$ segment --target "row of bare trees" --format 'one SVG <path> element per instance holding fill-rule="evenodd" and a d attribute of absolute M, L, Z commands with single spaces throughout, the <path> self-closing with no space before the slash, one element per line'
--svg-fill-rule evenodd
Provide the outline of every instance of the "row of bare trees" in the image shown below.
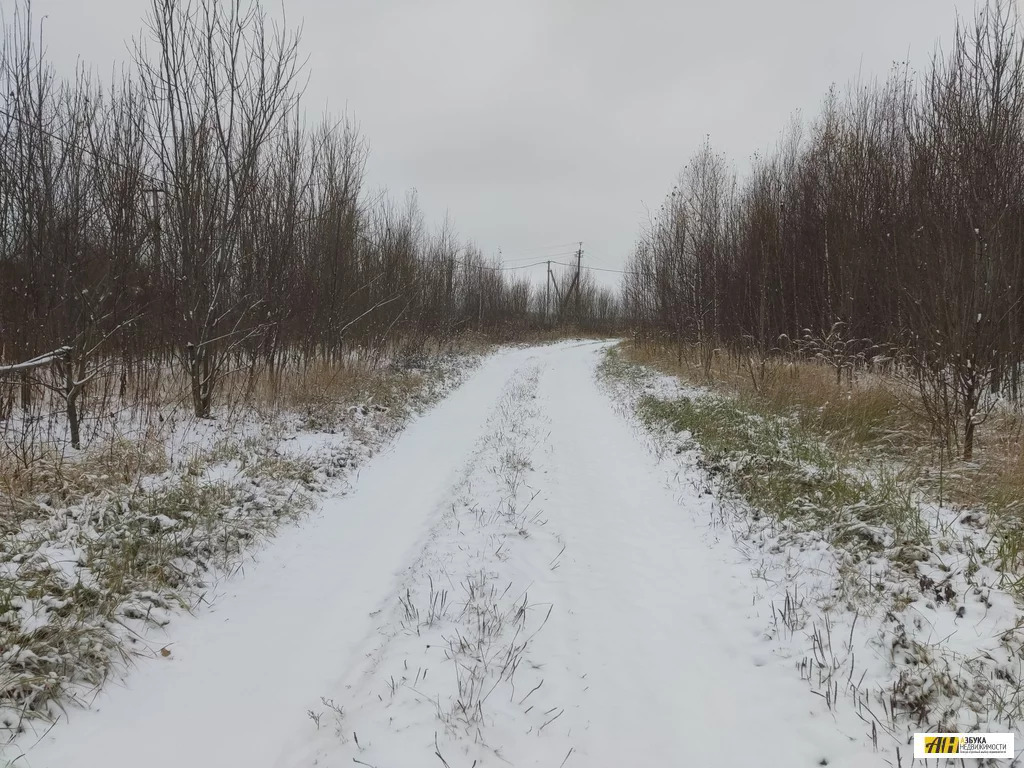
<path fill-rule="evenodd" d="M 539 321 L 539 293 L 527 281 L 515 281 L 445 227 L 435 232 L 427 229 L 412 195 L 400 204 L 364 191 L 365 143 L 348 120 L 308 125 L 300 100 L 303 78 L 298 36 L 268 17 L 259 0 L 150 0 L 144 31 L 132 46 L 132 61 L 114 84 L 101 85 L 84 72 L 69 81 L 59 78 L 48 64 L 26 1 L 4 20 L 0 57 L 0 374 L 21 377 L 20 400 L 27 407 L 36 366 L 12 367 L 59 350 L 59 391 L 65 400 L 74 443 L 78 445 L 76 399 L 93 376 L 116 369 L 124 380 L 156 366 L 184 371 L 195 414 L 208 416 L 219 381 L 231 369 L 260 367 L 271 372 L 300 361 L 337 359 L 354 346 L 380 348 L 398 338 L 406 345 L 449 339 L 465 331 L 514 334 Z M 10 386 L 0 419 L 15 406 Z"/>
<path fill-rule="evenodd" d="M 978 11 L 972 24 L 958 24 L 951 51 L 935 56 L 926 72 L 918 76 L 897 65 L 885 82 L 829 92 L 819 116 L 806 129 L 795 123 L 772 155 L 756 158 L 749 174 L 739 181 L 727 160 L 706 144 L 691 161 L 638 244 L 624 285 L 626 301 L 642 333 L 685 343 L 738 345 L 766 354 L 788 340 L 844 336 L 844 346 L 859 340 L 859 352 L 894 353 L 912 374 L 939 430 L 971 458 L 975 431 L 998 394 L 1020 403 L 1024 298 L 1024 41 L 1013 5 L 996 0 Z"/>

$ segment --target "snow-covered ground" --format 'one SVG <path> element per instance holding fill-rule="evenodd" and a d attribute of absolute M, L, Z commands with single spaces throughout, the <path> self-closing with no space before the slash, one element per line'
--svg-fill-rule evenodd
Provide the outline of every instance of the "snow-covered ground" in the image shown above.
<path fill-rule="evenodd" d="M 27 420 L 20 412 L 0 424 L 0 472 L 4 492 L 0 501 L 0 744 L 31 739 L 36 726 L 49 723 L 74 702 L 88 706 L 97 690 L 139 658 L 164 658 L 174 653 L 151 628 L 164 627 L 184 611 L 203 605 L 225 577 L 248 564 L 248 557 L 284 526 L 295 524 L 323 497 L 343 494 L 361 466 L 412 418 L 448 393 L 480 360 L 473 356 L 442 355 L 418 359 L 406 355 L 370 365 L 357 359 L 331 370 L 329 382 L 315 376 L 285 380 L 273 401 L 262 395 L 216 407 L 213 419 L 196 419 L 172 401 L 152 402 L 149 408 L 91 409 L 89 438 L 82 451 L 69 449 L 61 414 L 47 412 L 47 402 Z"/>
<path fill-rule="evenodd" d="M 467 381 L 361 469 L 351 493 L 326 500 L 302 525 L 285 529 L 196 613 L 149 632 L 171 654 L 141 663 L 121 682 L 109 682 L 88 711 L 74 708 L 46 735 L 20 739 L 17 765 L 29 768 L 104 768 L 404 766 L 766 766 L 770 768 L 898 765 L 893 745 L 857 707 L 813 693 L 776 631 L 787 587 L 752 573 L 750 554 L 720 524 L 716 498 L 693 462 L 665 462 L 648 434 L 594 377 L 606 344 L 581 341 L 501 352 L 488 358 Z"/>

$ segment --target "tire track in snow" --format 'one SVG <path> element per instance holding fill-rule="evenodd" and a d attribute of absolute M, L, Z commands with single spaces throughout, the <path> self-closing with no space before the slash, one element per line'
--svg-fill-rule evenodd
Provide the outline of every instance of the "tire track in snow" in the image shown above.
<path fill-rule="evenodd" d="M 724 541 L 715 541 L 709 531 L 711 497 L 702 495 L 699 482 L 667 484 L 655 456 L 646 448 L 634 422 L 618 414 L 593 377 L 601 355 L 591 346 L 567 350 L 542 380 L 539 391 L 552 418 L 547 471 L 553 482 L 544 500 L 552 525 L 565 532 L 567 550 L 555 603 L 566 608 L 564 614 L 538 641 L 538 650 L 556 658 L 568 654 L 560 663 L 586 676 L 587 688 L 577 729 L 578 764 L 591 767 L 637 765 L 793 768 L 801 766 L 877 766 L 886 764 L 864 744 L 864 725 L 849 712 L 834 716 L 817 697 L 811 696 L 795 671 L 768 662 L 774 649 L 764 636 L 765 619 L 751 607 L 755 584 L 748 564 Z"/>
<path fill-rule="evenodd" d="M 353 761 L 374 766 L 441 764 L 458 765 L 549 765 L 551 754 L 567 755 L 572 743 L 544 731 L 560 719 L 572 701 L 553 697 L 561 686 L 549 684 L 546 660 L 534 653 L 534 642 L 556 607 L 544 601 L 549 573 L 557 566 L 562 545 L 558 534 L 546 525 L 546 512 L 537 502 L 536 467 L 547 437 L 546 416 L 538 406 L 535 395 L 543 361 L 533 361 L 511 375 L 462 474 L 448 495 L 445 513 L 431 531 L 422 551 L 405 573 L 396 596 L 380 610 L 380 627 L 367 641 L 364 661 L 310 713 L 319 730 L 312 744 L 299 751 L 295 765 L 349 764 Z"/>
<path fill-rule="evenodd" d="M 181 616 L 161 643 L 174 645 L 173 657 L 136 666 L 123 683 L 109 682 L 96 698 L 91 711 L 74 709 L 16 764 L 22 768 L 158 768 L 290 765 L 295 754 L 282 753 L 282 745 L 303 744 L 315 730 L 307 713 L 359 657 L 362 642 L 377 624 L 371 614 L 397 594 L 403 571 L 420 552 L 471 452 L 504 384 L 535 353 L 534 349 L 504 351 L 488 359 L 461 387 L 402 432 L 392 446 L 376 456 L 360 472 L 351 494 L 326 501 L 320 510 L 300 526 L 283 531 L 244 570 L 244 576 L 221 585 L 222 594 L 196 617 Z"/>

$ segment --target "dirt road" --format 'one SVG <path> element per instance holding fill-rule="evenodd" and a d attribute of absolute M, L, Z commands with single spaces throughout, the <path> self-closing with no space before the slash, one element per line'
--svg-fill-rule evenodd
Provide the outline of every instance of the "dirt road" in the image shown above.
<path fill-rule="evenodd" d="M 699 477 L 668 477 L 634 421 L 619 410 L 595 378 L 604 344 L 568 342 L 495 354 L 456 392 L 415 423 L 352 479 L 352 492 L 328 500 L 307 522 L 283 533 L 209 599 L 210 606 L 170 625 L 167 659 L 141 662 L 121 684 L 109 683 L 90 712 L 75 710 L 18 763 L 33 768 L 123 768 L 351 766 L 696 766 L 860 766 L 885 764 L 865 746 L 863 726 L 851 715 L 837 717 L 803 684 L 792 664 L 776 658 L 752 596 L 758 589 L 749 565 L 709 524 L 711 503 Z"/>

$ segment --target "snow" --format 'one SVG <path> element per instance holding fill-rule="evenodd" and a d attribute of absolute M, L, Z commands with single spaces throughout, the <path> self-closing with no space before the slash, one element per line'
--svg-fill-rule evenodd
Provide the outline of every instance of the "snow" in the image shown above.
<path fill-rule="evenodd" d="M 388 448 L 362 467 L 349 495 L 329 498 L 300 526 L 285 529 L 196 613 L 150 631 L 147 642 L 168 651 L 101 689 L 90 710 L 76 708 L 37 743 L 20 741 L 22 768 L 95 768 L 370 766 L 703 766 L 876 766 L 896 763 L 892 743 L 871 744 L 872 726 L 859 710 L 813 694 L 793 649 L 802 630 L 778 631 L 777 608 L 794 587 L 775 571 L 755 573 L 758 557 L 725 526 L 719 501 L 689 455 L 667 458 L 652 439 L 594 378 L 605 343 L 576 341 L 493 354 L 457 391 L 410 425 Z M 829 553 L 809 546 L 804 562 L 829 559 Z"/>
<path fill-rule="evenodd" d="M 915 732 L 1019 732 L 1020 668 L 1024 638 L 1021 605 L 1006 589 L 1010 580 L 998 570 L 1000 538 L 987 527 L 987 515 L 976 510 L 965 512 L 941 506 L 915 491 L 925 538 L 911 550 L 899 545 L 889 524 L 866 525 L 850 514 L 857 505 L 842 511 L 819 509 L 818 527 L 808 530 L 792 520 L 780 521 L 749 508 L 743 500 L 723 489 L 721 474 L 700 471 L 707 464 L 688 433 L 655 430 L 650 434 L 652 450 L 660 455 L 667 482 L 682 489 L 695 487 L 712 500 L 703 512 L 748 562 L 754 585 L 753 605 L 761 604 L 766 636 L 773 638 L 775 655 L 794 664 L 815 694 L 825 698 L 830 710 L 853 708 L 858 718 L 871 728 L 872 742 L 885 764 L 902 765 Z M 681 386 L 677 379 L 632 369 L 629 375 L 607 377 L 617 402 L 628 411 L 643 393 L 665 399 L 721 397 L 700 388 Z M 868 554 L 854 542 L 838 547 L 827 543 L 837 530 L 848 533 L 856 525 L 877 544 Z M 860 467 L 865 476 L 879 472 L 878 466 Z M 700 509 L 687 502 L 688 511 Z"/>
<path fill-rule="evenodd" d="M 848 720 L 837 722 L 788 668 L 771 662 L 774 648 L 765 635 L 765 619 L 755 609 L 749 567 L 727 541 L 715 541 L 707 527 L 713 499 L 692 485 L 679 485 L 664 477 L 633 424 L 614 413 L 606 397 L 595 389 L 587 365 L 557 367 L 547 390 L 552 418 L 552 489 L 550 501 L 553 522 L 568 531 L 562 604 L 570 608 L 561 621 L 579 653 L 573 662 L 589 681 L 580 765 L 737 765 L 742 755 L 764 766 L 814 766 L 824 759 L 832 766 L 878 765 L 878 758 L 862 745 L 863 727 Z"/>
<path fill-rule="evenodd" d="M 66 357 L 73 349 L 68 346 L 63 346 L 51 352 L 36 357 L 21 363 L 0 366 L 0 374 L 6 374 L 14 372 L 25 371 L 44 366 Z"/>

